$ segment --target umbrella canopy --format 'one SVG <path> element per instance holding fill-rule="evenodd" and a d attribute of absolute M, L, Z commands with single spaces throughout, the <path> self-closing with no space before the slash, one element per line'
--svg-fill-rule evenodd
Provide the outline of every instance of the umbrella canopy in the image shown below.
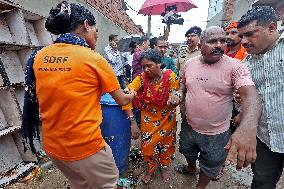
<path fill-rule="evenodd" d="M 192 8 L 197 8 L 197 6 L 190 0 L 146 0 L 143 5 L 141 9 L 139 11 L 140 14 L 149 15 L 160 15 L 165 12 L 166 7 L 175 5 L 177 9 L 178 10 L 172 12 L 185 12 L 191 9 Z"/>

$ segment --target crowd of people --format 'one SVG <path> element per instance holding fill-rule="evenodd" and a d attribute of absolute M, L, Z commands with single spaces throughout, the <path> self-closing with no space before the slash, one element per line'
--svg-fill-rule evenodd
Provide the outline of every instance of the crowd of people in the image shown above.
<path fill-rule="evenodd" d="M 216 180 L 222 173 L 223 167 L 228 163 L 236 162 L 236 168 L 240 169 L 252 164 L 253 176 L 252 189 L 274 189 L 283 171 L 284 153 L 284 42 L 277 29 L 277 18 L 274 8 L 267 6 L 260 6 L 248 11 L 238 22 L 233 22 L 223 28 L 216 26 L 209 27 L 203 31 L 197 26 L 191 27 L 185 34 L 187 46 L 181 48 L 178 52 L 170 51 L 166 35 L 149 39 L 144 36 L 137 41 L 130 43 L 131 52 L 125 56 L 119 50 L 119 35 L 111 34 L 102 56 L 95 51 L 97 36 L 96 20 L 91 12 L 81 5 L 70 3 L 64 1 L 51 10 L 45 25 L 48 31 L 59 36 L 54 44 L 36 50 L 28 61 L 26 69 L 26 87 L 23 116 L 22 133 L 24 140 L 29 142 L 32 151 L 36 152 L 33 142 L 34 136 L 39 136 L 39 125 L 42 125 L 42 139 L 44 150 L 53 162 L 69 180 L 72 189 L 103 188 L 115 188 L 119 174 L 110 148 L 103 139 L 100 128 L 102 117 L 100 102 L 101 96 L 108 92 L 126 113 L 131 126 L 132 139 L 141 138 L 141 149 L 147 168 L 142 180 L 147 184 L 152 179 L 156 170 L 160 170 L 163 182 L 170 180 L 169 166 L 176 149 L 176 141 L 177 127 L 176 110 L 179 106 L 182 120 L 178 150 L 185 158 L 188 164 L 175 166 L 176 173 L 198 175 L 197 189 L 204 189 L 211 180 Z M 47 61 L 49 56 L 57 57 L 57 63 Z"/>

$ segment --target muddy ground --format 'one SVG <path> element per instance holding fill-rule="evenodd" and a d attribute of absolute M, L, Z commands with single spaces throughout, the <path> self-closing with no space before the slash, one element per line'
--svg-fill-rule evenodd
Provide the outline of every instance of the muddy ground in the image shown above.
<path fill-rule="evenodd" d="M 175 160 L 174 159 L 171 168 L 170 166 L 171 173 L 171 177 L 170 181 L 166 184 L 162 182 L 159 172 L 157 172 L 153 180 L 149 184 L 145 185 L 139 180 L 137 184 L 138 185 L 133 188 L 140 189 L 185 189 L 183 188 L 189 189 L 194 188 L 197 180 L 195 176 L 183 175 L 176 173 L 173 169 L 174 166 L 181 163 L 184 163 L 185 161 L 181 154 L 177 153 L 177 156 Z M 25 182 L 19 182 L 4 188 L 8 189 L 66 189 L 68 185 L 67 179 L 63 176 L 59 170 L 52 166 L 47 172 L 43 174 L 43 176 L 34 180 Z M 251 177 L 246 173 L 251 171 L 247 170 L 240 172 L 235 171 L 234 167 L 227 167 L 224 176 L 217 182 L 211 182 L 207 188 L 210 189 L 245 189 L 249 188 L 249 183 L 250 185 Z M 283 177 L 278 185 L 277 189 L 284 189 L 284 181 Z"/>
<path fill-rule="evenodd" d="M 170 172 L 171 178 L 168 183 L 164 183 L 161 179 L 160 173 L 158 171 L 150 183 L 146 185 L 147 184 L 142 183 L 141 178 L 146 167 L 142 165 L 137 167 L 136 163 L 134 170 L 131 162 L 129 168 L 129 169 L 138 179 L 135 186 L 132 188 L 139 189 L 189 189 L 193 188 L 196 184 L 197 178 L 191 175 L 183 175 L 179 174 L 174 171 L 174 167 L 180 164 L 186 163 L 184 157 L 177 150 L 176 157 L 173 161 L 170 167 Z M 12 185 L 5 187 L 7 189 L 66 189 L 68 185 L 68 181 L 67 180 L 56 167 L 51 167 L 48 171 L 44 172 L 42 176 L 29 181 L 22 182 L 20 181 Z M 210 189 L 245 189 L 249 188 L 252 178 L 252 174 L 250 168 L 244 169 L 241 171 L 236 171 L 235 167 L 232 165 L 225 168 L 225 173 L 219 181 L 211 182 L 207 188 Z M 284 189 L 284 180 L 283 176 L 278 184 L 277 189 Z M 140 143 L 136 141 L 132 144 L 136 146 Z M 180 126 L 180 124 L 177 125 Z"/>

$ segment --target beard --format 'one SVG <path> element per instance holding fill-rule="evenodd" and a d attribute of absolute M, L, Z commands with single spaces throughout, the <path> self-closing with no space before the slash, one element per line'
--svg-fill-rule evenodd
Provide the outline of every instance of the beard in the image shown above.
<path fill-rule="evenodd" d="M 235 42 L 235 41 L 231 39 L 227 39 L 226 42 L 227 43 L 227 47 L 234 47 L 238 45 L 238 43 L 239 45 L 241 41 L 237 42 Z"/>

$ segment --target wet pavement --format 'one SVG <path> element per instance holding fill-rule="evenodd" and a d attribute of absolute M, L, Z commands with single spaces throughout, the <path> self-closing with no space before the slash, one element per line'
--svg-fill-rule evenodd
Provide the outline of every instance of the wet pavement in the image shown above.
<path fill-rule="evenodd" d="M 132 188 L 139 189 L 190 189 L 194 188 L 197 182 L 196 176 L 190 175 L 183 175 L 175 172 L 174 167 L 180 164 L 185 164 L 186 161 L 182 154 L 177 151 L 176 153 L 176 157 L 169 168 L 170 174 L 170 178 L 169 182 L 165 183 L 162 180 L 159 171 L 156 171 L 156 173 L 152 180 L 148 184 L 144 184 L 141 179 L 144 173 L 145 169 L 145 164 L 139 161 L 137 162 L 130 162 L 129 169 L 129 173 L 132 173 L 134 178 L 138 178 L 136 179 L 135 184 Z M 34 179 L 30 181 L 20 182 L 13 184 L 4 188 L 11 189 L 66 189 L 68 185 L 67 179 L 63 176 L 59 170 L 52 166 L 47 172 L 43 173 L 41 177 Z M 237 171 L 233 165 L 225 167 L 224 174 L 219 181 L 211 182 L 207 188 L 210 189 L 245 189 L 249 188 L 252 178 L 252 173 L 250 168 L 243 169 L 242 171 Z M 284 180 L 283 176 L 278 184 L 277 189 L 284 189 Z M 140 141 L 135 141 L 137 142 L 133 142 L 133 146 L 138 146 Z M 177 125 L 180 126 L 180 124 Z"/>

